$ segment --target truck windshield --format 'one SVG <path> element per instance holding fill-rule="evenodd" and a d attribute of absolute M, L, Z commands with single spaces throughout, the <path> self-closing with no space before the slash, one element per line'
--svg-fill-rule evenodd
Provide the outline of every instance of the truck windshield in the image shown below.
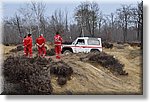
<path fill-rule="evenodd" d="M 75 44 L 81 45 L 85 45 L 85 43 L 84 39 L 78 39 L 77 43 Z"/>
<path fill-rule="evenodd" d="M 76 45 L 75 44 L 76 39 L 73 43 L 72 41 L 72 45 Z"/>

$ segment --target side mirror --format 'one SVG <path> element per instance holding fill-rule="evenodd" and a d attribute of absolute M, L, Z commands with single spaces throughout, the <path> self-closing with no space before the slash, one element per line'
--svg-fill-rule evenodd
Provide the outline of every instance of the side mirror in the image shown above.
<path fill-rule="evenodd" d="M 78 44 L 76 41 L 75 46 Z"/>

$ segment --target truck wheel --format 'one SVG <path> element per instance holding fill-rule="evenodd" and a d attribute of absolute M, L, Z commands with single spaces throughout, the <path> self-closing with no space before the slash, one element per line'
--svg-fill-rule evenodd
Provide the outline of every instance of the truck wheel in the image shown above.
<path fill-rule="evenodd" d="M 67 50 L 66 49 L 63 53 L 63 54 L 68 55 L 72 53 L 71 51 Z"/>
<path fill-rule="evenodd" d="M 99 53 L 101 51 L 97 50 L 91 50 L 92 53 Z"/>

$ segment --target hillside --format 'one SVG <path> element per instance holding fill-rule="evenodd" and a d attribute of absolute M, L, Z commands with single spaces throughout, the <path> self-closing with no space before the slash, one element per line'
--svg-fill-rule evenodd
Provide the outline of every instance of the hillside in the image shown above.
<path fill-rule="evenodd" d="M 78 53 L 80 54 L 63 55 L 61 60 L 71 67 L 73 69 L 73 73 L 70 80 L 68 80 L 66 84 L 62 86 L 58 85 L 57 81 L 57 77 L 53 75 L 51 77 L 51 84 L 53 88 L 53 90 L 52 94 L 142 94 L 143 90 L 142 89 L 142 71 L 143 73 L 142 66 L 142 53 L 139 47 L 132 47 L 127 44 L 122 45 L 116 44 L 114 44 L 114 48 L 112 49 L 103 49 L 103 52 L 107 53 L 109 55 L 113 55 L 115 59 L 119 60 L 121 64 L 124 64 L 124 70 L 129 74 L 127 75 L 115 75 L 105 68 L 100 65 L 99 63 L 95 63 L 85 60 L 81 60 L 81 58 L 88 56 L 88 54 Z M 15 56 L 22 55 L 22 51 L 16 53 L 10 52 L 10 46 L 8 47 L 5 46 L 3 51 L 8 53 L 4 53 L 4 59 L 6 59 L 9 55 L 13 55 L 14 54 Z M 55 56 L 46 56 L 46 58 L 52 58 L 53 61 L 56 62 Z M 14 47 L 11 48 L 14 49 Z"/>

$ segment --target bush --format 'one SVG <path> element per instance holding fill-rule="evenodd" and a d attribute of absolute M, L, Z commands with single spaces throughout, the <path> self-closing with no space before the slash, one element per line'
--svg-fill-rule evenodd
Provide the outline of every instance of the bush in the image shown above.
<path fill-rule="evenodd" d="M 95 54 L 89 56 L 89 61 L 92 61 L 98 63 L 105 68 L 109 70 L 113 73 L 119 75 L 126 75 L 129 73 L 127 73 L 123 70 L 124 66 L 123 64 L 122 64 L 116 59 L 114 57 L 103 52 Z"/>
<path fill-rule="evenodd" d="M 15 57 L 11 56 L 4 61 L 3 71 L 4 79 L 5 82 L 10 83 L 16 84 L 18 85 L 16 89 L 14 87 L 13 90 L 16 90 L 12 92 L 11 89 L 8 88 L 10 87 L 4 88 L 4 93 L 2 94 L 22 94 L 35 95 L 39 94 L 43 95 L 52 94 L 53 89 L 51 85 L 51 76 L 49 75 L 53 74 L 57 76 L 58 77 L 57 81 L 59 85 L 63 85 L 67 83 L 67 81 L 71 79 L 72 78 L 70 78 L 73 73 L 73 72 L 72 68 L 62 61 L 57 62 L 53 62 L 51 58 L 48 59 L 39 57 L 29 58 L 23 56 L 19 56 Z M 21 90 L 18 90 L 18 87 L 21 87 Z M 4 86 L 8 86 L 7 84 Z"/>
<path fill-rule="evenodd" d="M 55 55 L 55 50 L 53 49 L 49 49 L 51 50 L 47 50 L 46 53 L 47 56 L 51 56 Z"/>
<path fill-rule="evenodd" d="M 51 94 L 52 92 L 51 80 L 49 79 L 51 78 L 50 75 L 49 71 L 47 70 L 48 68 L 47 64 L 51 63 L 52 60 L 51 59 L 39 58 L 38 57 L 32 58 L 31 59 L 21 56 L 17 57 L 13 57 L 9 56 L 4 62 L 3 72 L 5 80 L 6 81 L 11 83 L 18 84 L 21 86 L 23 85 L 24 87 L 25 88 L 21 90 L 25 90 L 26 93 L 22 93 L 20 92 L 22 94 Z M 20 93 L 15 93 L 18 94 Z M 11 95 L 11 92 L 10 93 Z"/>
<path fill-rule="evenodd" d="M 25 48 L 21 45 L 18 45 L 17 47 L 17 51 L 21 51 Z"/>
<path fill-rule="evenodd" d="M 102 45 L 102 47 L 107 48 L 113 49 L 111 48 L 113 48 L 113 44 L 111 44 L 107 42 L 103 42 Z"/>
<path fill-rule="evenodd" d="M 70 80 L 71 78 L 72 73 L 73 75 L 73 69 L 70 67 L 65 63 L 61 61 L 57 62 L 56 62 L 52 64 L 50 71 L 50 73 L 56 75 L 58 77 L 57 81 L 59 85 L 63 85 L 66 84 L 67 80 Z"/>
<path fill-rule="evenodd" d="M 9 44 L 4 44 L 5 46 L 9 46 Z"/>

